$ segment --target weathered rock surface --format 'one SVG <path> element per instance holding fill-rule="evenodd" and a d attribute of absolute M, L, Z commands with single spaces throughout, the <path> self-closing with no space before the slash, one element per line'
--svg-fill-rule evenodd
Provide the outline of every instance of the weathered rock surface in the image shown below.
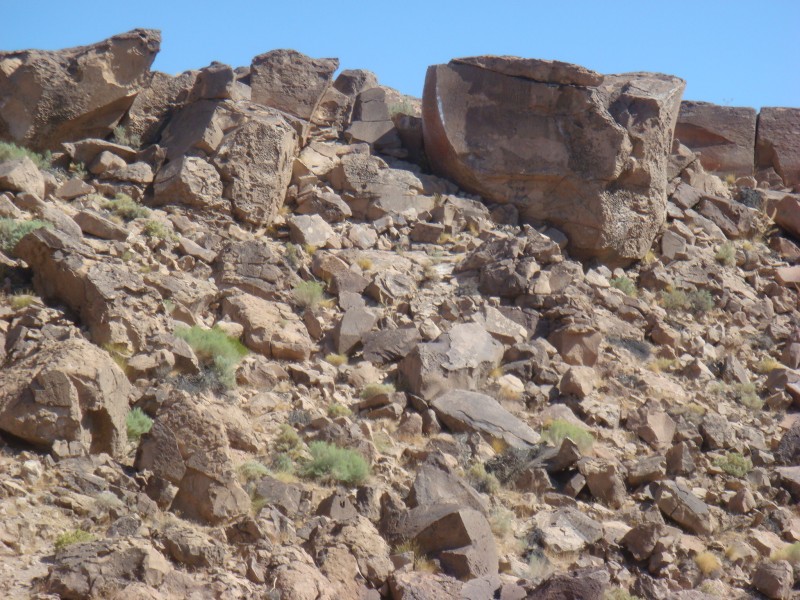
<path fill-rule="evenodd" d="M 756 144 L 755 163 L 757 169 L 772 168 L 779 174 L 786 186 L 794 186 L 800 183 L 800 114 L 800 108 L 781 108 L 763 107 L 759 114 Z"/>
<path fill-rule="evenodd" d="M 445 425 L 453 431 L 477 431 L 492 439 L 500 440 L 511 447 L 526 447 L 537 443 L 541 437 L 524 423 L 501 406 L 499 402 L 483 394 L 461 390 L 453 390 L 435 398 L 430 404 Z"/>
<path fill-rule="evenodd" d="M 10 140 L 37 150 L 56 149 L 61 142 L 108 135 L 131 105 L 137 93 L 147 81 L 149 69 L 160 47 L 160 32 L 153 30 L 136 29 L 92 45 L 54 51 L 30 50 L 0 53 L 0 139 Z"/>
<path fill-rule="evenodd" d="M 124 451 L 127 439 L 125 421 L 128 410 L 128 398 L 131 388 L 125 375 L 107 353 L 81 338 L 76 337 L 44 344 L 28 356 L 6 363 L 0 371 L 0 429 L 32 444 L 48 446 L 59 440 L 82 443 L 91 453 L 105 452 L 117 456 Z"/>
<path fill-rule="evenodd" d="M 548 222 L 560 228 L 570 239 L 570 250 L 577 256 L 597 258 L 610 263 L 624 264 L 643 257 L 665 220 L 667 160 L 684 85 L 681 79 L 663 75 L 638 73 L 603 77 L 574 66 L 551 67 L 532 60 L 523 70 L 518 59 L 480 57 L 429 67 L 423 99 L 423 129 L 427 154 L 436 173 L 454 180 L 462 187 L 496 202 L 515 204 L 524 219 Z"/>
<path fill-rule="evenodd" d="M 682 101 L 675 130 L 675 138 L 692 150 L 700 154 L 700 162 L 706 170 L 720 175 L 751 176 L 753 172 L 757 115 L 755 110 L 751 108 L 722 106 L 704 102 Z"/>
<path fill-rule="evenodd" d="M 274 50 L 255 57 L 252 62 L 251 73 L 252 101 L 275 108 L 305 120 L 310 120 L 326 91 L 331 84 L 333 73 L 338 69 L 339 63 L 338 59 L 313 59 L 293 50 Z"/>
<path fill-rule="evenodd" d="M 136 467 L 140 470 L 149 470 L 157 477 L 176 486 L 177 492 L 169 504 L 172 509 L 188 518 L 211 524 L 223 522 L 248 513 L 250 509 L 250 499 L 237 481 L 229 451 L 228 437 L 222 424 L 203 411 L 201 406 L 184 395 L 176 397 L 157 414 L 151 431 L 143 438 L 136 456 Z"/>

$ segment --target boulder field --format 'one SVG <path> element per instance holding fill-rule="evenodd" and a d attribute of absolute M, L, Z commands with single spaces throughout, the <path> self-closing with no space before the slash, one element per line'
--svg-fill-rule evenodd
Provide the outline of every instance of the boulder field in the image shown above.
<path fill-rule="evenodd" d="M 724 107 L 682 99 L 683 80 L 656 73 L 603 74 L 558 61 L 494 56 L 460 58 L 428 68 L 421 100 L 380 84 L 375 74 L 290 50 L 270 50 L 237 67 L 217 63 L 173 76 L 149 70 L 161 43 L 159 31 L 135 30 L 79 49 L 0 52 L 0 590 L 10 598 L 209 598 L 431 600 L 795 598 L 800 575 L 800 109 Z"/>

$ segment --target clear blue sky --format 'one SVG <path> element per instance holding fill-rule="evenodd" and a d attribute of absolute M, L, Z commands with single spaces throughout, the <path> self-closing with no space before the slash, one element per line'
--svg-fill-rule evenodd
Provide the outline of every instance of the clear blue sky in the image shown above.
<path fill-rule="evenodd" d="M 58 48 L 87 44 L 136 27 L 162 29 L 162 50 L 153 68 L 170 73 L 201 67 L 215 60 L 236 66 L 249 65 L 251 57 L 274 48 L 292 48 L 315 57 L 338 57 L 343 68 L 364 68 L 374 71 L 382 83 L 418 97 L 421 93 L 426 67 L 455 57 L 485 54 L 506 54 L 571 61 L 604 73 L 655 71 L 678 75 L 688 81 L 684 98 L 738 106 L 800 106 L 800 0 L 692 0 L 676 1 L 638 0 L 460 1 L 438 0 L 394 2 L 341 0 L 271 1 L 250 2 L 236 1 L 129 0 L 125 2 L 82 0 L 72 2 L 41 0 L 31 4 L 17 0 L 0 0 L 0 49 Z"/>

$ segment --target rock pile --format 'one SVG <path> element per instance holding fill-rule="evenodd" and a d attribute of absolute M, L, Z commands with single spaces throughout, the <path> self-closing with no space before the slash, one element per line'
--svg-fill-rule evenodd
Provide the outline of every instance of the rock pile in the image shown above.
<path fill-rule="evenodd" d="M 148 71 L 160 40 L 157 32 L 136 30 L 91 46 L 55 52 L 0 53 L 0 547 L 0 589 L 10 597 L 79 598 L 461 599 L 794 597 L 800 580 L 800 222 L 794 109 L 742 110 L 681 101 L 683 81 L 660 74 L 603 75 L 566 63 L 506 57 L 472 57 L 429 68 L 423 100 L 404 97 L 364 70 L 336 72 L 339 62 L 276 49 L 237 69 L 218 63 L 173 77 Z"/>

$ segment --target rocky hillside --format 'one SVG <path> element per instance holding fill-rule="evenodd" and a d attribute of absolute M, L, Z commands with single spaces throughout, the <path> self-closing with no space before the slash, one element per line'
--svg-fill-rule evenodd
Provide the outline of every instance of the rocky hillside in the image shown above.
<path fill-rule="evenodd" d="M 175 76 L 149 71 L 161 39 L 157 31 L 136 30 L 87 47 L 0 53 L 0 590 L 8 598 L 359 600 L 568 600 L 796 598 L 800 596 L 800 155 L 800 108 L 740 109 L 681 101 L 684 81 L 652 72 L 604 75 L 563 62 L 488 56 L 459 59 L 429 68 L 421 101 L 381 85 L 370 71 L 338 71 L 338 62 L 275 49 L 236 69 L 219 63 Z"/>

